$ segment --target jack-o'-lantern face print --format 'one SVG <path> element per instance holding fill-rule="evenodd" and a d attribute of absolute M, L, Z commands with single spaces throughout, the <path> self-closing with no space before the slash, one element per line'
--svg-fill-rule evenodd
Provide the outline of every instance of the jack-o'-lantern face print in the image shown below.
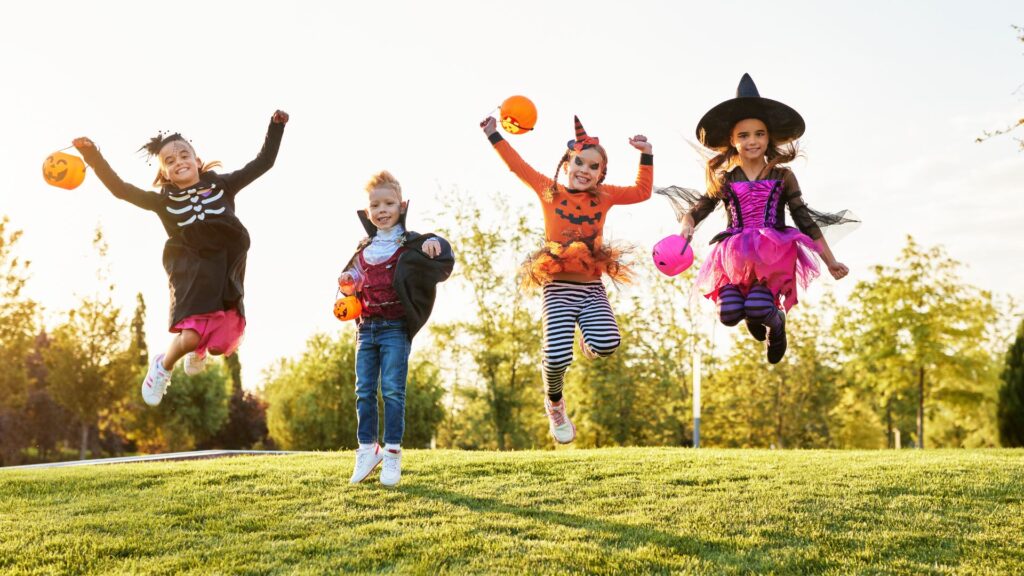
<path fill-rule="evenodd" d="M 556 215 L 574 225 L 588 225 L 599 226 L 603 215 L 603 211 L 595 211 L 601 204 L 588 195 L 573 194 L 567 195 L 557 202 L 557 206 L 554 211 Z"/>
<path fill-rule="evenodd" d="M 337 319 L 344 321 L 351 320 L 359 317 L 362 312 L 362 307 L 360 302 L 356 296 L 346 296 L 336 300 L 334 307 L 334 314 Z"/>
<path fill-rule="evenodd" d="M 597 187 L 602 180 L 605 167 L 604 158 L 596 148 L 592 147 L 570 154 L 566 168 L 568 179 L 567 188 L 578 191 L 590 191 Z"/>

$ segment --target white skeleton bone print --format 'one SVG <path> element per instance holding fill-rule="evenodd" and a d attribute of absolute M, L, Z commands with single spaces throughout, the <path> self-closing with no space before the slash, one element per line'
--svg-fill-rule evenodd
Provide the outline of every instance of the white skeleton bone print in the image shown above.
<path fill-rule="evenodd" d="M 172 214 L 184 217 L 188 215 L 186 219 L 178 221 L 177 226 L 182 227 L 190 225 L 197 221 L 204 221 L 207 215 L 219 215 L 225 211 L 225 206 L 218 201 L 225 195 L 223 189 L 217 191 L 217 184 L 213 183 L 209 188 L 195 188 L 184 191 L 181 195 L 169 195 L 168 199 L 172 202 L 184 204 L 179 209 L 167 205 L 166 210 Z M 209 206 L 216 202 L 215 206 Z"/>

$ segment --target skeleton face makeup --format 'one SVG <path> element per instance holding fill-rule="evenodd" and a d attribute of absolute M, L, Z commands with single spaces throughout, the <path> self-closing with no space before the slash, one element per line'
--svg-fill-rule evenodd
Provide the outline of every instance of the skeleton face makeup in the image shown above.
<path fill-rule="evenodd" d="M 194 151 L 188 143 L 181 140 L 173 140 L 162 147 L 159 154 L 161 170 L 165 178 L 180 189 L 184 189 L 199 183 L 200 162 L 196 156 Z"/>

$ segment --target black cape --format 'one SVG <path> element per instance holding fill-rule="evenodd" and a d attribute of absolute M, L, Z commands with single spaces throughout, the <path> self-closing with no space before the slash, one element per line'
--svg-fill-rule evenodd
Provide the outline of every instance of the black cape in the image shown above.
<path fill-rule="evenodd" d="M 406 230 L 402 242 L 405 249 L 400 255 L 397 262 L 392 286 L 396 290 L 403 307 L 409 339 L 411 340 L 425 324 L 431 313 L 436 297 L 436 285 L 449 277 L 454 267 L 454 254 L 450 243 L 445 239 L 432 233 L 422 234 Z M 344 271 L 353 267 L 360 251 L 366 247 L 377 233 L 377 229 L 372 223 L 364 210 L 358 210 L 357 214 L 369 237 L 361 241 L 356 252 L 345 267 Z M 441 246 L 441 254 L 432 259 L 423 252 L 422 246 L 425 241 L 432 238 L 437 239 Z M 406 212 L 400 215 L 400 223 L 405 229 Z"/>

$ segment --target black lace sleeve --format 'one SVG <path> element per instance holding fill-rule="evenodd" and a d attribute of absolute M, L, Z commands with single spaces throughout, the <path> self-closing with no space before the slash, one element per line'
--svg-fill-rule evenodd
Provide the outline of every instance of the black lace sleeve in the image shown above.
<path fill-rule="evenodd" d="M 833 213 L 823 212 L 812 209 L 804 202 L 799 185 L 792 171 L 787 170 L 783 178 L 784 182 L 784 193 L 783 197 L 795 224 L 803 233 L 816 240 L 825 236 L 830 245 L 854 229 L 860 224 L 860 220 L 848 210 L 843 210 Z"/>
<path fill-rule="evenodd" d="M 676 214 L 677 220 L 681 221 L 688 213 L 693 219 L 696 228 L 716 207 L 720 199 L 711 197 L 695 190 L 676 186 L 669 186 L 662 188 L 656 188 L 655 193 L 666 197 L 670 202 Z"/>

